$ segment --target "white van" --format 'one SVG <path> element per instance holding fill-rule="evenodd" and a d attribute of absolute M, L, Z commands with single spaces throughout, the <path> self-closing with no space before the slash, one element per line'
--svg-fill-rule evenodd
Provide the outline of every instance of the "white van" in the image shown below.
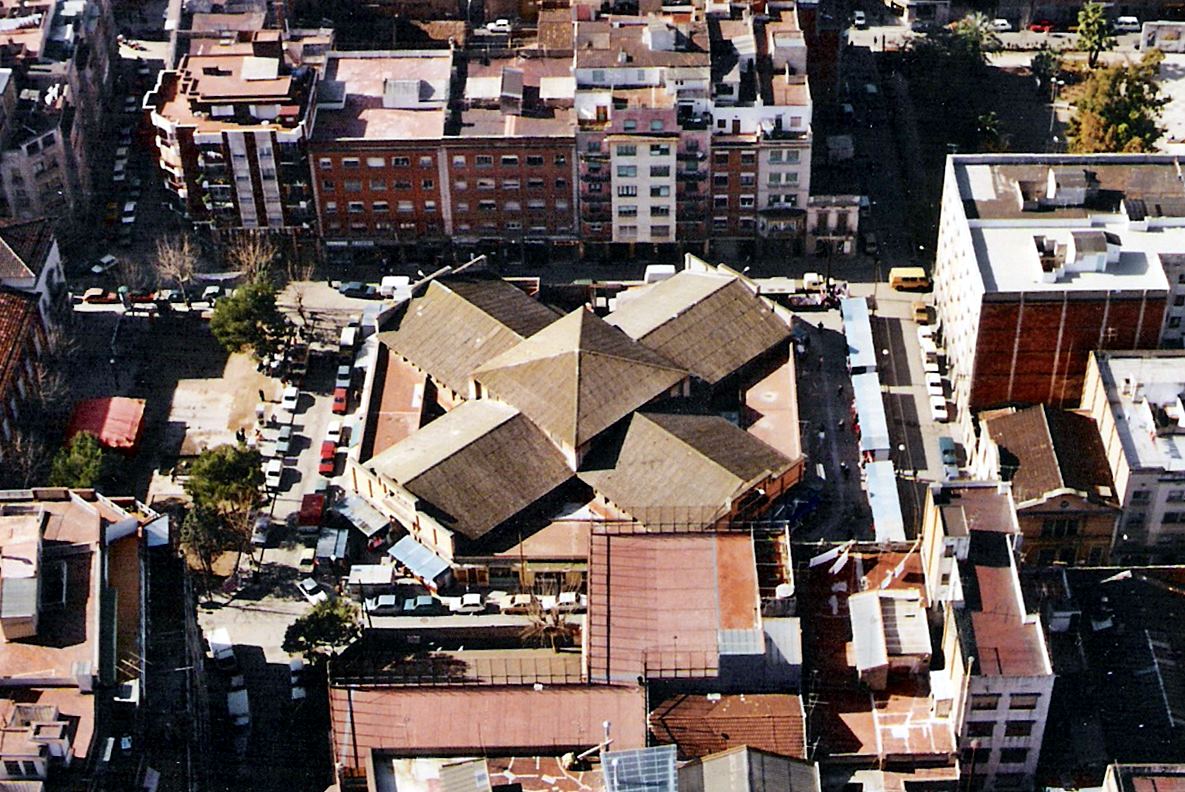
<path fill-rule="evenodd" d="M 358 330 L 357 325 L 351 325 L 342 329 L 339 340 L 339 355 L 344 358 L 351 358 L 356 350 Z"/>
<path fill-rule="evenodd" d="M 1131 16 L 1120 16 L 1115 21 L 1113 25 L 1113 29 L 1118 32 L 1141 32 L 1141 25 L 1137 17 Z"/>

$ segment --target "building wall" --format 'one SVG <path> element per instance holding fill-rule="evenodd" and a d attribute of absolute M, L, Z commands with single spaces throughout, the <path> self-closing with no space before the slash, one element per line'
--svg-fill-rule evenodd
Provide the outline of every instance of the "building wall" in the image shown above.
<path fill-rule="evenodd" d="M 1119 510 L 1104 504 L 1093 502 L 1074 493 L 1051 494 L 1046 502 L 1017 509 L 1017 518 L 1023 537 L 1022 558 L 1025 563 L 1047 565 L 1055 561 L 1072 565 L 1096 565 L 1108 563 Z"/>
<path fill-rule="evenodd" d="M 969 677 L 968 693 L 959 743 L 963 773 L 976 778 L 983 777 L 986 790 L 1032 789 L 1042 745 L 1055 676 L 1051 675 L 1034 677 L 974 676 Z"/>
<path fill-rule="evenodd" d="M 1161 346 L 1172 348 L 1180 348 L 1185 346 L 1185 262 L 1169 263 L 1161 259 L 1169 286 L 1169 292 L 1161 336 Z"/>
<path fill-rule="evenodd" d="M 630 135 L 610 138 L 608 142 L 614 190 L 611 196 L 613 215 L 613 242 L 671 243 L 676 240 L 676 157 L 679 146 L 678 138 L 668 136 Z"/>
<path fill-rule="evenodd" d="M 390 241 L 407 241 L 442 238 L 444 231 L 443 191 L 440 154 L 437 146 L 410 141 L 408 145 L 384 142 L 376 145 L 342 142 L 316 144 L 312 148 L 309 161 L 313 169 L 318 218 L 322 235 L 327 239 L 374 239 Z"/>

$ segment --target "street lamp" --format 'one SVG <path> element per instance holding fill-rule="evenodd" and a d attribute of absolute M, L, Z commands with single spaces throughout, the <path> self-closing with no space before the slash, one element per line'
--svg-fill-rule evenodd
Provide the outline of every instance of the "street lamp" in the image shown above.
<path fill-rule="evenodd" d="M 1050 82 L 1051 93 L 1050 105 L 1051 103 L 1050 118 L 1048 134 L 1051 138 L 1051 150 L 1056 150 L 1056 145 L 1058 141 L 1057 137 L 1053 135 L 1054 124 L 1056 117 L 1056 111 L 1057 99 L 1060 93 L 1060 88 L 1065 85 L 1065 81 L 1060 79 L 1052 79 Z"/>

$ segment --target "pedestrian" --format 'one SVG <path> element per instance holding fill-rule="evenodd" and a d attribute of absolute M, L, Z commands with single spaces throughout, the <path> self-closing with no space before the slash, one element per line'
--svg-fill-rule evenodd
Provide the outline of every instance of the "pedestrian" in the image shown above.
<path fill-rule="evenodd" d="M 259 399 L 261 402 L 266 401 L 265 393 L 264 393 L 263 389 L 259 389 L 258 391 Z"/>

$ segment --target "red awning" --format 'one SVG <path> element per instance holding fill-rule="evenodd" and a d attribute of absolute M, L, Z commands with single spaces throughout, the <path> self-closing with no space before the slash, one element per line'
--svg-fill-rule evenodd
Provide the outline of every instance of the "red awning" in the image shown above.
<path fill-rule="evenodd" d="M 319 525 L 321 521 L 324 509 L 325 499 L 325 495 L 309 493 L 303 496 L 299 513 L 299 525 Z"/>
<path fill-rule="evenodd" d="M 77 404 L 71 417 L 67 433 L 67 440 L 82 432 L 87 432 L 95 435 L 102 446 L 127 454 L 135 453 L 142 436 L 145 400 L 119 397 L 86 400 Z"/>

